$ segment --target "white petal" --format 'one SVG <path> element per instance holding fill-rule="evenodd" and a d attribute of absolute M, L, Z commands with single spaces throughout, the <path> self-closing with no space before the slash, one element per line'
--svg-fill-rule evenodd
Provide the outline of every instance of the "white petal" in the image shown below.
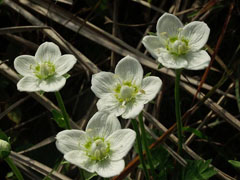
<path fill-rule="evenodd" d="M 64 155 L 64 159 L 65 159 L 69 162 L 89 172 L 94 173 L 95 171 L 96 162 L 92 161 L 91 160 L 90 158 L 86 156 L 86 152 L 79 150 L 80 151 L 74 150 L 76 151 L 71 151 Z"/>
<path fill-rule="evenodd" d="M 98 100 L 97 105 L 98 110 L 101 111 L 106 111 L 111 113 L 115 115 L 116 116 L 120 116 L 125 110 L 125 106 L 124 108 L 118 100 L 117 100 L 113 94 L 109 94 L 105 96 Z"/>
<path fill-rule="evenodd" d="M 47 92 L 54 92 L 58 91 L 65 85 L 66 81 L 66 79 L 65 78 L 61 76 L 59 77 L 54 76 L 52 77 L 42 81 L 39 86 L 42 91 Z"/>
<path fill-rule="evenodd" d="M 85 144 L 86 140 L 86 133 L 84 131 L 78 130 L 65 130 L 60 132 L 56 135 L 56 146 L 59 151 L 64 154 L 66 154 L 68 152 L 75 150 L 81 150 L 79 149 L 84 148 L 80 145 Z"/>
<path fill-rule="evenodd" d="M 77 61 L 75 57 L 74 56 L 70 54 L 66 54 L 55 60 L 54 65 L 55 63 L 55 70 L 58 75 L 62 75 L 66 74 L 69 70 L 73 68 L 73 67 Z"/>
<path fill-rule="evenodd" d="M 155 97 L 159 91 L 162 85 L 162 83 L 161 79 L 155 76 L 151 76 L 144 78 L 142 82 L 142 87 L 141 87 L 144 92 L 144 93 L 139 96 L 139 97 L 144 103 L 145 104 L 149 102 L 150 101 L 155 98 Z"/>
<path fill-rule="evenodd" d="M 112 177 L 120 174 L 124 168 L 125 164 L 124 160 L 115 161 L 111 161 L 108 159 L 104 161 L 102 161 L 97 163 L 96 168 L 96 173 L 100 176 L 106 178 Z"/>
<path fill-rule="evenodd" d="M 177 69 L 179 69 L 187 67 L 188 63 L 188 62 L 185 58 L 184 56 L 176 56 L 166 52 L 163 52 L 158 58 L 157 60 L 164 66 L 168 68 Z"/>
<path fill-rule="evenodd" d="M 32 76 L 34 75 L 33 70 L 34 66 L 35 68 L 36 62 L 34 56 L 26 55 L 22 55 L 15 58 L 14 63 L 14 67 L 18 73 L 24 76 Z"/>
<path fill-rule="evenodd" d="M 145 105 L 141 102 L 128 102 L 126 105 L 126 109 L 124 113 L 122 114 L 122 118 L 127 119 L 133 119 L 137 117 L 142 110 L 144 106 Z"/>
<path fill-rule="evenodd" d="M 141 65 L 135 58 L 128 56 L 127 56 L 120 60 L 116 66 L 115 71 L 116 74 L 119 75 L 120 79 L 124 81 L 129 81 L 136 85 L 140 85 L 143 77 L 143 70 Z"/>
<path fill-rule="evenodd" d="M 142 42 L 145 47 L 154 58 L 157 58 L 159 56 L 160 48 L 165 48 L 164 45 L 163 39 L 162 41 L 159 36 L 145 36 L 142 41 Z"/>
<path fill-rule="evenodd" d="M 182 23 L 175 15 L 167 13 L 164 13 L 159 19 L 157 23 L 156 30 L 157 28 L 157 35 L 161 37 L 166 36 L 161 34 L 165 32 L 168 37 L 173 37 L 178 35 L 179 29 L 183 27 Z"/>
<path fill-rule="evenodd" d="M 114 132 L 119 129 L 121 129 L 121 126 L 119 121 L 116 117 L 115 115 L 107 113 L 108 112 L 98 112 L 94 114 L 94 115 L 89 121 L 87 125 L 86 130 L 87 133 L 93 131 L 97 133 L 97 136 L 101 137 L 106 138 Z"/>
<path fill-rule="evenodd" d="M 199 50 L 201 51 L 191 52 L 186 55 L 186 57 L 188 61 L 188 67 L 187 65 L 186 69 L 193 70 L 198 70 L 205 69 L 209 64 L 211 59 L 207 52 L 203 50 Z"/>
<path fill-rule="evenodd" d="M 53 62 L 61 56 L 61 53 L 59 47 L 55 44 L 51 42 L 46 42 L 42 44 L 41 44 L 37 50 L 36 54 L 35 55 L 35 59 L 38 61 L 49 61 Z"/>
<path fill-rule="evenodd" d="M 92 90 L 98 98 L 102 98 L 104 96 L 109 93 L 112 93 L 116 84 L 120 82 L 119 81 L 117 77 L 113 73 L 109 72 L 99 72 L 99 73 L 92 75 L 92 79 L 91 81 L 92 85 L 91 88 Z"/>
<path fill-rule="evenodd" d="M 17 84 L 17 88 L 19 91 L 23 91 L 32 92 L 40 91 L 39 85 L 40 81 L 38 78 L 29 76 L 25 76 L 27 77 L 23 77 Z"/>
<path fill-rule="evenodd" d="M 106 141 L 108 141 L 110 144 L 111 157 L 110 155 L 111 160 L 119 160 L 126 156 L 129 151 L 132 147 L 135 141 L 136 135 L 135 131 L 134 131 L 130 129 L 120 129 L 112 134 L 112 135 L 108 137 Z"/>
<path fill-rule="evenodd" d="M 189 44 L 190 49 L 194 51 L 199 50 L 205 45 L 208 39 L 210 32 L 210 30 L 206 23 L 197 21 L 195 21 L 190 23 L 185 26 L 184 27 L 181 33 L 180 32 L 181 36 L 182 36 L 189 41 L 188 46 Z"/>

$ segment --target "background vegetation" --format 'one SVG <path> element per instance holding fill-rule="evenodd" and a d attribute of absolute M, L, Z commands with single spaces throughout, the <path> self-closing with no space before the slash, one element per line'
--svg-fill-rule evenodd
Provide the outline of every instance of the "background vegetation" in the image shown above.
<path fill-rule="evenodd" d="M 149 131 L 149 144 L 159 142 L 152 152 L 156 159 L 155 166 L 162 179 L 177 179 L 174 174 L 174 167 L 179 163 L 186 167 L 186 174 L 191 173 L 198 166 L 197 161 L 188 161 L 184 160 L 212 159 L 211 163 L 216 169 L 217 174 L 211 179 L 240 179 L 238 165 L 233 165 L 227 161 L 240 159 L 240 124 L 239 120 L 240 104 L 239 86 L 240 58 L 239 53 L 240 45 L 240 2 L 228 0 L 160 0 L 73 0 L 2 0 L 0 7 L 1 26 L 0 31 L 0 57 L 1 61 L 0 70 L 0 129 L 6 133 L 11 139 L 12 149 L 11 157 L 23 173 L 26 179 L 48 179 L 67 179 L 65 178 L 79 179 L 80 175 L 75 166 L 59 164 L 62 160 L 62 155 L 55 147 L 55 135 L 61 130 L 53 119 L 52 111 L 57 109 L 54 94 L 50 93 L 41 94 L 17 92 L 16 84 L 19 78 L 13 68 L 13 61 L 18 55 L 29 54 L 33 55 L 40 44 L 46 41 L 52 41 L 60 46 L 63 54 L 68 53 L 74 54 L 78 60 L 65 87 L 61 90 L 69 115 L 79 128 L 84 129 L 87 122 L 96 111 L 96 106 L 97 99 L 90 89 L 91 83 L 91 75 L 101 70 L 112 71 L 117 63 L 123 56 L 130 55 L 136 57 L 142 64 L 146 73 L 150 72 L 163 80 L 163 86 L 161 91 L 154 102 L 146 106 L 144 111 L 145 123 Z M 164 68 L 158 69 L 158 64 L 147 53 L 141 42 L 143 36 L 151 32 L 155 32 L 156 20 L 165 12 L 175 13 L 185 23 L 195 20 L 203 21 L 207 23 L 211 30 L 210 36 L 206 49 L 212 56 L 212 63 L 207 71 L 184 71 L 181 80 L 181 108 L 184 119 L 184 132 L 186 144 L 183 155 L 184 159 L 177 154 L 177 138 L 173 134 L 165 136 L 160 140 L 156 140 L 175 123 L 174 98 L 174 72 Z M 0 179 L 15 179 L 10 169 L 4 161 L 0 161 Z M 145 179 L 140 168 L 131 168 L 127 174 L 129 179 Z M 127 166 L 137 155 L 134 149 L 126 159 Z M 121 120 L 122 126 L 131 128 L 129 121 Z M 186 175 L 186 179 L 193 179 L 190 175 Z M 200 91 L 196 97 L 197 89 Z M 207 94 L 207 98 L 202 98 Z"/>

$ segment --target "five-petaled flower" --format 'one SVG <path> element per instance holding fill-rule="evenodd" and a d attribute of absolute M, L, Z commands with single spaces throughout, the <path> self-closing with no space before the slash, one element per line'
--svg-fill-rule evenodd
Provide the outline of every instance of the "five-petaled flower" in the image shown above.
<path fill-rule="evenodd" d="M 201 50 L 206 43 L 208 39 L 210 31 L 209 27 L 204 22 L 194 21 L 184 26 L 180 20 L 175 16 L 168 13 L 164 13 L 159 19 L 157 23 L 157 36 L 145 36 L 142 42 L 146 48 L 157 61 L 167 68 L 179 69 L 183 68 L 191 70 L 198 70 L 203 69 L 207 67 L 210 61 L 210 57 L 205 50 Z"/>
<path fill-rule="evenodd" d="M 144 105 L 153 99 L 159 91 L 162 84 L 160 78 L 154 76 L 150 76 L 143 78 L 143 71 L 142 67 L 138 61 L 132 57 L 128 56 L 119 61 L 115 69 L 115 74 L 110 72 L 102 72 L 92 75 L 92 84 L 91 89 L 99 99 L 97 103 L 97 107 L 99 111 L 107 111 L 112 113 L 118 116 L 122 115 L 122 117 L 126 119 L 131 118 L 135 118 L 142 110 Z"/>
<path fill-rule="evenodd" d="M 99 175 L 106 178 L 118 175 L 124 169 L 125 163 L 123 159 L 127 154 L 132 147 L 136 138 L 136 134 L 133 130 L 129 129 L 122 129 L 119 120 L 113 114 L 109 114 L 105 112 L 97 112 L 89 121 L 86 128 L 86 132 L 79 130 L 65 130 L 58 133 L 56 137 L 57 141 L 56 142 L 57 149 L 64 154 L 64 158 L 69 162 L 76 165 L 81 168 L 89 172 L 93 173 L 95 172 Z"/>
<path fill-rule="evenodd" d="M 41 44 L 37 50 L 35 56 L 25 55 L 18 56 L 14 61 L 14 66 L 16 70 L 19 74 L 24 77 L 17 83 L 17 87 L 19 91 L 26 91 L 31 92 L 38 91 L 51 92 L 58 91 L 66 84 L 66 79 L 63 75 L 67 73 L 74 65 L 76 63 L 76 59 L 73 55 L 69 54 L 61 55 L 59 47 L 55 44 L 51 42 L 46 42 Z"/>

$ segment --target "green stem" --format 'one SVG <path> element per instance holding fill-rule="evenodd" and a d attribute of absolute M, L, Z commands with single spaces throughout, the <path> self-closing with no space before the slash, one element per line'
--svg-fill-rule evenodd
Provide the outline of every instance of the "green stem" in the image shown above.
<path fill-rule="evenodd" d="M 145 176 L 147 180 L 151 179 L 149 177 L 148 169 L 147 171 L 146 165 L 144 159 L 142 147 L 141 138 L 137 123 L 138 122 L 134 119 L 131 120 L 131 121 L 133 128 L 135 131 L 137 135 L 136 140 L 137 138 L 137 145 L 138 151 L 140 162 L 142 165 Z"/>
<path fill-rule="evenodd" d="M 24 180 L 24 179 L 21 173 L 18 168 L 17 168 L 13 162 L 10 158 L 11 157 L 7 157 L 4 159 L 12 170 L 15 175 L 16 176 L 18 180 Z"/>
<path fill-rule="evenodd" d="M 183 140 L 182 127 L 181 112 L 180 107 L 180 89 L 179 91 L 180 83 L 181 69 L 177 69 L 176 71 L 175 86 L 175 110 L 176 116 L 177 128 L 178 142 L 178 146 L 179 154 L 181 154 L 182 150 L 182 144 Z"/>
<path fill-rule="evenodd" d="M 58 91 L 56 92 L 55 93 L 55 94 L 59 107 L 60 108 L 65 121 L 66 129 L 71 129 L 70 123 L 69 121 L 69 117 L 67 113 L 64 105 L 63 100 L 59 91 Z"/>
<path fill-rule="evenodd" d="M 150 151 L 148 147 L 146 132 L 144 126 L 142 112 L 141 112 L 138 117 L 139 117 L 139 123 L 142 134 L 143 145 L 145 149 L 147 158 L 148 160 L 151 171 L 152 174 L 154 178 L 152 179 L 156 179 L 156 174 L 154 170 L 153 162 L 152 161 L 152 157 Z"/>

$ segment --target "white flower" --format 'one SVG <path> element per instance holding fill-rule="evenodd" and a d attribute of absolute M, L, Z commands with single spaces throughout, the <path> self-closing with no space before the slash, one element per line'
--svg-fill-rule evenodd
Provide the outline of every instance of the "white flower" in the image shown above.
<path fill-rule="evenodd" d="M 14 66 L 17 72 L 24 77 L 17 83 L 17 87 L 19 91 L 26 91 L 30 92 L 39 91 L 51 92 L 58 91 L 65 85 L 66 79 L 63 75 L 67 73 L 74 65 L 76 63 L 76 59 L 73 55 L 67 54 L 62 56 L 59 47 L 55 44 L 51 42 L 46 42 L 41 44 L 37 50 L 35 56 L 25 55 L 18 56 L 14 61 Z"/>
<path fill-rule="evenodd" d="M 92 75 L 92 84 L 91 89 L 100 100 L 97 103 L 97 107 L 99 111 L 107 111 L 112 113 L 118 116 L 122 115 L 122 117 L 126 119 L 131 118 L 135 118 L 142 110 L 144 105 L 153 99 L 159 91 L 162 84 L 160 78 L 154 76 L 150 76 L 143 78 L 143 71 L 142 67 L 138 61 L 132 57 L 128 56 L 119 61 L 115 69 L 115 74 L 110 72 L 102 72 Z"/>
<path fill-rule="evenodd" d="M 85 170 L 92 173 L 96 172 L 99 175 L 106 178 L 118 175 L 124 169 L 125 163 L 123 159 L 127 154 L 132 147 L 134 143 L 136 136 L 135 130 L 127 129 L 121 129 L 121 125 L 117 118 L 113 114 L 109 114 L 104 112 L 97 112 L 89 121 L 86 128 L 86 132 L 79 130 L 64 130 L 57 134 L 56 139 L 57 139 L 56 144 L 58 150 L 64 154 L 64 159 L 71 163 L 76 165 Z"/>
<path fill-rule="evenodd" d="M 168 13 L 164 13 L 159 19 L 157 23 L 157 36 L 145 36 L 142 42 L 146 48 L 151 54 L 160 63 L 164 66 L 168 68 L 178 69 L 183 68 L 191 70 L 198 70 L 203 69 L 207 67 L 210 61 L 210 57 L 205 50 L 201 50 L 206 43 L 208 39 L 210 31 L 209 27 L 203 22 L 195 21 L 183 26 L 182 22 L 175 16 Z"/>

